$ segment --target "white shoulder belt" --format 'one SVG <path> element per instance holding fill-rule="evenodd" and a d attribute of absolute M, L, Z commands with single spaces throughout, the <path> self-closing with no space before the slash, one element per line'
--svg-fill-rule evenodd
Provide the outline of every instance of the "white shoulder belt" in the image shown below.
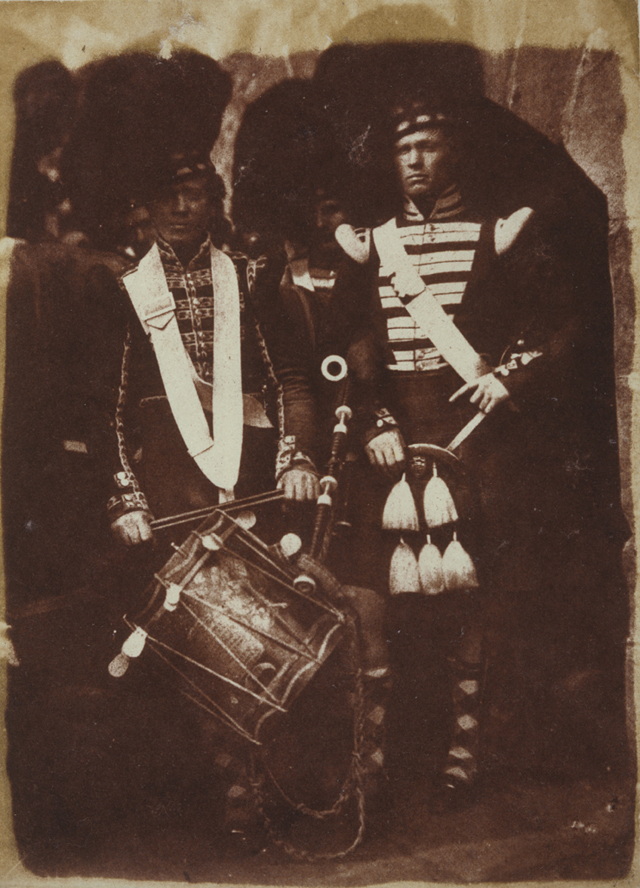
<path fill-rule="evenodd" d="M 211 267 L 214 291 L 213 385 L 212 390 L 213 438 L 210 431 L 196 386 L 197 374 L 182 342 L 175 311 L 175 302 L 168 287 L 158 248 L 155 244 L 134 270 L 123 277 L 123 283 L 146 333 L 150 336 L 171 410 L 188 451 L 200 469 L 211 482 L 230 496 L 238 478 L 243 436 L 243 406 L 240 341 L 240 298 L 235 268 L 231 259 L 215 247 L 211 246 Z"/>
<path fill-rule="evenodd" d="M 374 240 L 382 265 L 391 270 L 392 286 L 414 320 L 450 365 L 467 383 L 491 371 L 490 367 L 474 349 L 456 326 L 418 274 L 404 248 L 397 229 L 396 220 L 393 218 L 373 231 Z"/>

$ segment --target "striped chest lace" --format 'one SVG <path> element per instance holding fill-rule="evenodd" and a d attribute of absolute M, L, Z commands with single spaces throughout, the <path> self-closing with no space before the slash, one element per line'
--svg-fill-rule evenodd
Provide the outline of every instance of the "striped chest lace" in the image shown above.
<path fill-rule="evenodd" d="M 480 235 L 481 223 L 452 220 L 436 221 L 433 213 L 430 221 L 421 220 L 416 222 L 406 220 L 397 227 L 403 246 L 413 265 L 432 294 L 453 319 L 461 302 L 469 279 Z M 379 273 L 379 291 L 383 313 L 385 317 L 389 344 L 394 356 L 394 362 L 388 365 L 389 370 L 432 372 L 447 366 L 447 363 L 428 337 L 418 326 L 395 292 L 391 282 L 392 269 L 381 266 Z"/>

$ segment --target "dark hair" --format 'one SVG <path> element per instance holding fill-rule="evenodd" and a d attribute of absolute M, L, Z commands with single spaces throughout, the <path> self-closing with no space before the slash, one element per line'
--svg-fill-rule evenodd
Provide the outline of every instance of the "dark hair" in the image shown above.
<path fill-rule="evenodd" d="M 224 204 L 226 188 L 223 180 L 212 165 L 206 176 L 207 189 L 212 202 L 212 209 L 209 230 L 212 242 L 216 247 L 220 247 L 231 240 L 233 229 L 232 225 L 226 214 Z"/>

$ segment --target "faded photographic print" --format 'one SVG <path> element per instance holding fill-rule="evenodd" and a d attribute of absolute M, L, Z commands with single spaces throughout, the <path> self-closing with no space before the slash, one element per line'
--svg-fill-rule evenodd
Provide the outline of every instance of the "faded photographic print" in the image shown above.
<path fill-rule="evenodd" d="M 1 477 L 5 604 L 0 650 L 6 664 L 2 882 L 18 887 L 48 878 L 297 886 L 566 881 L 634 884 L 636 769 L 634 686 L 634 346 L 639 160 L 638 18 L 634 0 L 422 0 L 130 2 L 1 3 L 5 52 L 0 83 L 4 237 L 0 241 L 0 281 L 6 306 Z"/>

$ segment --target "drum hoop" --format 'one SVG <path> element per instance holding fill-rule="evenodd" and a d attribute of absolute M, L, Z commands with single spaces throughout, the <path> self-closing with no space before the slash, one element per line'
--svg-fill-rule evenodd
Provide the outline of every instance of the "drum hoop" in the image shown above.
<path fill-rule="evenodd" d="M 278 711 L 285 714 L 289 711 L 282 706 L 202 664 L 185 654 L 170 647 L 149 634 L 147 641 L 153 651 L 171 669 L 181 677 L 208 705 L 182 690 L 183 695 L 222 721 L 226 725 L 257 746 L 263 746 L 262 742 L 252 735 L 221 706 L 208 696 L 181 670 L 162 651 L 169 651 L 175 656 L 212 675 L 239 692 L 251 697 L 264 705 L 266 710 L 257 721 L 255 727 L 255 734 L 258 735 L 266 719 Z M 282 697 L 283 705 L 287 702 L 295 686 L 307 672 L 321 666 L 323 661 L 319 659 L 315 661 L 308 661 L 306 665 L 294 674 L 284 690 Z M 329 631 L 324 638 L 318 657 L 322 657 L 329 646 L 334 647 L 338 640 L 333 637 L 344 629 L 341 624 L 336 624 Z M 135 624 L 125 618 L 125 622 L 132 630 L 136 628 Z M 253 673 L 249 672 L 250 677 L 259 684 Z M 272 696 L 266 688 L 268 695 Z"/>

